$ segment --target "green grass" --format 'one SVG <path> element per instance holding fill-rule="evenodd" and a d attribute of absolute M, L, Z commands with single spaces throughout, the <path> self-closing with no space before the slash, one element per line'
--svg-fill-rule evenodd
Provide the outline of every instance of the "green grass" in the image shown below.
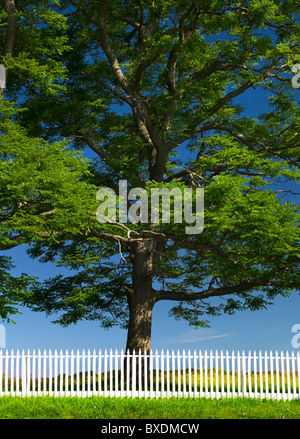
<path fill-rule="evenodd" d="M 87 398 L 67 397 L 55 397 L 45 396 L 24 398 L 4 396 L 0 398 L 0 419 L 131 419 L 253 419 L 300 419 L 300 400 L 282 401 L 262 399 L 238 398 L 207 399 L 203 398 L 198 399 L 190 398 L 162 398 L 154 399 L 94 397 Z"/>

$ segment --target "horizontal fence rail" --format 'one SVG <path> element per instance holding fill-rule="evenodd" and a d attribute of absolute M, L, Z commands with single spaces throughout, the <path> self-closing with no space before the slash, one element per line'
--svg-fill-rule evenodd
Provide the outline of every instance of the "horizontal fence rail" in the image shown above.
<path fill-rule="evenodd" d="M 299 352 L 295 353 L 249 352 L 248 354 L 237 352 L 186 352 L 140 352 L 130 354 L 123 351 L 72 351 L 59 352 L 55 351 L 5 351 L 0 350 L 0 396 L 8 395 L 15 396 L 39 396 L 39 395 L 88 397 L 92 395 L 118 397 L 201 397 L 215 398 L 243 396 L 257 398 L 288 399 L 300 398 L 299 384 L 300 358 Z"/>

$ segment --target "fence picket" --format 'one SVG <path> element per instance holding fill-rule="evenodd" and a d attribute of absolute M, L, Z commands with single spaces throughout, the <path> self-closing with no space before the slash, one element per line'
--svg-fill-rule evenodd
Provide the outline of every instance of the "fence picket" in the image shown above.
<path fill-rule="evenodd" d="M 235 364 L 235 360 L 236 358 L 233 350 L 231 355 L 232 357 L 232 389 L 232 395 L 233 397 L 236 396 L 237 392 L 236 393 L 235 374 L 235 369 L 236 371 Z"/>
<path fill-rule="evenodd" d="M 5 395 L 7 395 L 9 394 L 8 385 L 8 378 L 9 374 L 8 373 L 8 369 L 9 359 L 8 350 L 6 350 L 5 361 L 5 367 L 6 373 L 4 379 L 5 377 L 5 392 L 4 390 Z"/>
<path fill-rule="evenodd" d="M 16 396 L 20 396 L 20 391 L 19 387 L 20 383 L 20 355 L 19 350 L 18 348 L 16 355 Z M 2 363 L 1 358 L 1 350 L 0 353 L 0 374 L 2 377 L 1 368 Z M 1 381 L 0 386 L 0 396 L 2 392 L 2 390 L 1 392 L 2 380 L 0 380 Z"/>
<path fill-rule="evenodd" d="M 210 353 L 210 397 L 213 397 L 213 354 L 211 350 Z"/>
<path fill-rule="evenodd" d="M 153 386 L 154 386 L 153 379 L 154 381 L 153 374 L 153 353 L 151 348 L 150 353 L 149 363 L 150 375 L 150 398 L 154 397 L 153 396 L 154 391 Z"/>
<path fill-rule="evenodd" d="M 121 393 L 121 397 L 125 396 L 124 395 L 124 357 L 124 352 L 122 348 L 120 358 L 121 375 L 121 385 L 120 389 Z M 100 378 L 99 379 L 100 381 Z"/>
<path fill-rule="evenodd" d="M 80 395 L 80 377 L 79 373 L 80 369 L 80 354 L 78 349 L 77 348 L 76 361 L 76 394 L 79 395 Z"/>
<path fill-rule="evenodd" d="M 179 350 L 177 352 L 177 363 L 178 379 L 178 396 L 181 396 L 181 369 L 180 367 L 181 363 L 180 358 L 181 358 Z"/>
<path fill-rule="evenodd" d="M 22 353 L 22 361 L 21 368 L 22 376 L 21 374 L 22 386 L 22 396 L 26 396 L 26 363 L 25 352 L 23 348 Z"/>
<path fill-rule="evenodd" d="M 55 397 L 58 396 L 57 382 L 58 374 L 58 366 L 57 364 L 58 360 L 57 351 L 55 348 L 54 355 L 54 395 Z"/>
<path fill-rule="evenodd" d="M 142 354 L 141 349 L 139 349 L 138 358 L 138 393 L 139 397 L 141 397 L 142 391 Z"/>
<path fill-rule="evenodd" d="M 204 361 L 205 383 L 205 396 L 208 397 L 208 367 L 208 361 L 207 350 L 205 350 L 204 357 Z"/>
<path fill-rule="evenodd" d="M 90 362 L 91 358 L 90 349 L 88 349 L 87 356 L 87 396 L 90 397 L 91 395 L 91 375 Z M 112 352 L 110 352 L 110 358 L 112 358 Z"/>
<path fill-rule="evenodd" d="M 250 351 L 249 350 L 247 358 L 248 360 L 248 366 L 247 370 L 248 376 L 248 381 L 249 397 L 253 397 L 252 387 L 251 364 L 252 356 Z"/>
<path fill-rule="evenodd" d="M 223 396 L 225 395 L 224 384 L 224 357 L 223 350 L 221 350 L 220 360 L 221 368 L 221 396 Z"/>
<path fill-rule="evenodd" d="M 148 388 L 148 357 L 147 352 L 148 351 L 144 350 L 144 354 L 143 358 L 144 364 L 144 396 L 146 397 L 149 395 L 147 394 Z M 169 374 L 168 377 L 169 379 Z"/>
<path fill-rule="evenodd" d="M 75 395 L 74 386 L 74 352 L 72 348 L 70 356 L 70 395 L 73 396 Z"/>
<path fill-rule="evenodd" d="M 276 377 L 276 393 L 278 399 L 280 392 L 280 377 L 279 360 L 278 352 L 276 349 L 275 355 L 275 359 Z"/>
<path fill-rule="evenodd" d="M 110 349 L 109 358 L 109 396 L 113 396 L 113 358 L 112 349 Z"/>
<path fill-rule="evenodd" d="M 159 393 L 159 361 L 158 352 L 156 349 L 155 356 L 155 361 L 156 377 L 156 388 L 155 393 L 156 391 L 156 397 L 158 397 Z"/>
<path fill-rule="evenodd" d="M 272 351 L 270 351 L 270 372 L 271 390 L 271 398 L 274 398 L 275 394 L 274 389 L 274 370 L 273 359 L 274 359 Z"/>
<path fill-rule="evenodd" d="M 183 381 L 183 395 L 186 396 L 186 357 L 185 350 L 183 350 L 182 359 L 182 365 Z"/>
<path fill-rule="evenodd" d="M 281 359 L 280 357 L 281 363 L 281 370 L 282 386 L 282 396 L 284 400 L 286 399 L 285 384 L 285 377 L 284 362 L 284 358 L 283 351 L 281 351 Z"/>
<path fill-rule="evenodd" d="M 230 397 L 230 367 L 229 358 L 230 360 L 229 354 L 227 349 L 226 354 L 226 371 L 227 371 L 226 375 L 227 381 L 226 379 L 227 387 L 227 397 Z"/>
<path fill-rule="evenodd" d="M 290 359 L 289 354 L 290 353 L 286 352 L 286 364 L 287 382 L 287 396 L 289 400 L 291 396 L 291 391 L 290 374 Z"/>
<path fill-rule="evenodd" d="M 172 379 L 172 396 L 175 396 L 176 394 L 176 378 L 175 373 L 176 375 L 175 362 L 176 364 L 175 354 L 173 350 L 172 352 L 172 357 L 171 355 L 172 361 L 171 359 Z"/>
<path fill-rule="evenodd" d="M 261 350 L 259 352 L 259 369 L 260 385 L 260 396 L 262 399 L 264 395 L 263 392 L 263 373 L 262 362 L 263 358 Z"/>
<path fill-rule="evenodd" d="M 293 388 L 293 398 L 296 398 L 296 382 L 295 365 L 295 358 L 293 350 L 291 356 L 292 368 L 292 372 Z"/>
<path fill-rule="evenodd" d="M 300 354 L 298 350 L 297 355 L 297 368 L 298 384 L 298 394 L 296 390 L 296 398 L 300 398 Z"/>

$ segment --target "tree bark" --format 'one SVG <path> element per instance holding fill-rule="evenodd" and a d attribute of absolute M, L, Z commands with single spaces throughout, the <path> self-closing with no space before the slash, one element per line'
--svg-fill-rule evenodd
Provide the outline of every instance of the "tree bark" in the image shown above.
<path fill-rule="evenodd" d="M 132 249 L 131 258 L 133 263 L 132 286 L 132 292 L 129 297 L 129 323 L 127 339 L 126 353 L 128 349 L 132 354 L 133 350 L 150 352 L 152 315 L 153 308 L 156 301 L 155 291 L 152 287 L 152 280 L 155 260 L 158 257 L 154 254 L 157 246 L 154 240 L 147 239 L 134 243 Z"/>
<path fill-rule="evenodd" d="M 133 264 L 132 287 L 132 292 L 129 296 L 129 324 L 127 336 L 126 354 L 132 355 L 134 351 L 138 355 L 141 350 L 141 365 L 137 357 L 134 363 L 131 356 L 129 362 L 125 359 L 125 367 L 126 381 L 128 378 L 131 384 L 134 376 L 135 377 L 137 386 L 140 381 L 144 389 L 145 377 L 145 371 L 149 376 L 149 357 L 144 361 L 144 354 L 150 355 L 152 316 L 153 308 L 157 300 L 155 291 L 152 287 L 152 280 L 155 268 L 155 264 L 159 257 L 159 252 L 160 248 L 159 243 L 151 239 L 147 239 L 134 243 L 132 248 L 131 257 Z"/>

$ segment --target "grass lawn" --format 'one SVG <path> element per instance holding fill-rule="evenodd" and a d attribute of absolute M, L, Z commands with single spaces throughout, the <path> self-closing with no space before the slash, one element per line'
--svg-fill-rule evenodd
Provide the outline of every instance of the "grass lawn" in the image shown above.
<path fill-rule="evenodd" d="M 153 399 L 94 397 L 87 398 L 67 397 L 55 397 L 45 396 L 24 398 L 4 396 L 0 398 L 0 419 L 214 419 L 300 419 L 300 400 L 282 401 L 262 399 L 238 398 L 208 399 L 204 398 L 197 399 L 191 398 L 163 398 Z"/>

